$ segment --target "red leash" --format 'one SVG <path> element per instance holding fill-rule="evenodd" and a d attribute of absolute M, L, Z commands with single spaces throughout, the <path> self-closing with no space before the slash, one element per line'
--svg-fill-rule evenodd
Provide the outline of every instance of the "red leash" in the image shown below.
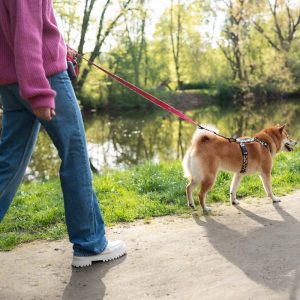
<path fill-rule="evenodd" d="M 173 107 L 154 96 L 147 92 L 137 87 L 129 82 L 94 63 L 90 62 L 88 59 L 84 58 L 82 54 L 80 54 L 75 50 L 68 46 L 66 47 L 72 52 L 72 56 L 69 52 L 68 56 L 74 64 L 73 59 L 76 63 L 76 56 L 81 58 L 98 69 L 105 73 L 126 87 L 133 91 L 137 94 L 152 102 L 158 106 L 178 116 L 182 119 L 187 121 L 201 129 L 208 131 L 229 141 L 230 142 L 236 142 L 236 138 L 229 138 L 218 133 L 210 129 L 204 127 L 196 122 L 195 121 Z M 78 73 L 78 67 L 77 69 L 77 75 Z"/>
<path fill-rule="evenodd" d="M 197 126 L 201 126 L 199 124 L 184 114 L 168 104 L 159 99 L 147 92 L 141 89 L 120 77 L 112 73 L 96 64 L 91 62 L 76 51 L 68 46 L 69 49 L 75 53 L 76 53 L 76 55 L 95 67 L 108 75 L 120 83 L 124 86 L 135 92 L 137 94 L 152 102 L 158 106 L 180 117 L 180 118 L 185 120 Z"/>

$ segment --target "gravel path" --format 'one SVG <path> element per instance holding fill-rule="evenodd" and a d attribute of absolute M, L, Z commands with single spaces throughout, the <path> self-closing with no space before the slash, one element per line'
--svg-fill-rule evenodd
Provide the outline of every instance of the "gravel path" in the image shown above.
<path fill-rule="evenodd" d="M 0 300 L 62 299 L 85 300 L 110 299 L 114 300 L 131 299 L 202 299 L 235 299 L 279 299 L 300 299 L 300 190 L 291 195 L 283 197 L 280 205 L 272 205 L 268 199 L 244 199 L 237 208 L 226 205 L 215 205 L 213 216 L 205 217 L 198 211 L 185 216 L 159 218 L 151 220 L 150 224 L 145 224 L 141 221 L 127 225 L 108 228 L 109 239 L 124 239 L 128 248 L 128 255 L 116 261 L 108 263 L 97 263 L 90 267 L 82 269 L 75 269 L 70 266 L 72 253 L 70 245 L 67 240 L 52 242 L 40 241 L 24 245 L 11 252 L 0 253 Z"/>

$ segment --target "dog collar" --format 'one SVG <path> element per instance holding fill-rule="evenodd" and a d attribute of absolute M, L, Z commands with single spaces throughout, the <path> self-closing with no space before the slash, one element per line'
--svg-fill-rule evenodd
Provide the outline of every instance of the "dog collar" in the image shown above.
<path fill-rule="evenodd" d="M 254 142 L 255 141 L 259 143 L 266 148 L 267 148 L 270 153 L 272 152 L 271 149 L 270 145 L 266 142 L 260 139 L 256 138 L 254 138 Z"/>

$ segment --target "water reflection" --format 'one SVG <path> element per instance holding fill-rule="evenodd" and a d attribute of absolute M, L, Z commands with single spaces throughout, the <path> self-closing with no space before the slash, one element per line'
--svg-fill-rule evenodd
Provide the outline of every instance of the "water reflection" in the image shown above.
<path fill-rule="evenodd" d="M 127 166 L 150 160 L 154 161 L 158 161 L 166 158 L 173 159 L 177 156 L 174 152 L 174 146 L 176 142 L 176 136 L 178 124 L 176 124 L 177 120 L 160 114 L 155 114 L 140 116 L 136 114 L 129 114 L 115 117 L 104 115 L 96 115 L 92 118 L 85 118 L 86 130 L 89 152 L 92 162 L 96 167 L 101 169 L 106 166 L 110 167 L 123 168 Z"/>
<path fill-rule="evenodd" d="M 89 155 L 93 166 L 100 171 L 106 168 L 112 168 L 119 169 L 147 161 L 171 161 L 175 159 L 181 159 L 185 151 L 190 144 L 191 137 L 195 129 L 192 125 L 160 110 L 156 113 L 143 114 L 139 112 L 114 116 L 99 114 L 90 114 L 84 115 Z M 270 105 L 260 105 L 260 107 L 244 107 L 238 111 L 226 110 L 213 106 L 186 113 L 194 119 L 202 124 L 214 124 L 225 136 L 239 136 L 246 135 L 250 136 L 268 125 L 288 123 L 290 136 L 300 141 L 300 101 L 283 101 Z M 43 129 L 40 134 L 32 160 L 27 171 L 27 181 L 36 178 L 47 179 L 58 174 L 60 162 L 56 151 Z"/>

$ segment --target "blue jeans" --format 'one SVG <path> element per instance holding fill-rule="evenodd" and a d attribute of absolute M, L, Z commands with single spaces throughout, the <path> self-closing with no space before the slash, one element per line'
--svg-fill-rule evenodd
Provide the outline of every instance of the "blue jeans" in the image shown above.
<path fill-rule="evenodd" d="M 62 162 L 60 168 L 60 180 L 64 198 L 65 216 L 70 241 L 73 243 L 74 255 L 81 256 L 94 255 L 100 253 L 105 249 L 107 242 L 105 235 L 105 227 L 96 196 L 92 186 L 92 178 L 86 145 L 83 121 L 70 80 L 66 71 L 64 71 L 48 78 L 52 88 L 58 93 L 55 99 L 56 109 L 56 116 L 50 121 L 38 119 L 32 112 L 29 103 L 20 97 L 18 84 L 0 86 L 0 92 L 3 104 L 3 120 L 2 133 L 0 141 L 0 223 L 6 213 L 16 193 L 31 157 L 38 135 L 41 123 L 44 127 L 57 149 Z"/>

